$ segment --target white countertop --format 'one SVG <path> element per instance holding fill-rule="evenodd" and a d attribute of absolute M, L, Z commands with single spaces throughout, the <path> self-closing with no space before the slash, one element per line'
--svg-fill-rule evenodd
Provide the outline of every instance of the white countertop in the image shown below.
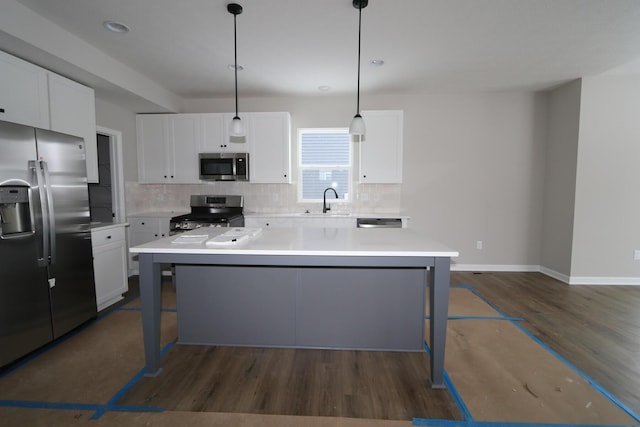
<path fill-rule="evenodd" d="M 190 212 L 188 209 L 184 211 L 150 211 L 128 215 L 129 218 L 141 217 L 164 218 L 170 218 L 181 215 L 186 214 Z"/>
<path fill-rule="evenodd" d="M 265 228 L 254 237 L 240 241 L 235 245 L 226 245 L 222 247 L 211 247 L 206 245 L 205 240 L 214 238 L 233 229 L 212 227 L 198 229 L 154 241 L 130 248 L 131 253 L 218 254 L 275 255 L 351 256 L 403 256 L 416 257 L 420 256 L 457 257 L 459 253 L 415 230 L 404 228 L 381 228 L 375 229 L 353 228 Z M 182 236 L 203 236 L 195 243 L 171 243 Z"/>
<path fill-rule="evenodd" d="M 324 214 L 320 212 L 311 212 L 299 213 L 295 212 L 283 213 L 268 213 L 248 212 L 244 212 L 244 216 L 247 217 L 264 218 L 262 217 L 273 218 L 325 218 L 329 219 L 350 218 L 394 218 L 409 219 L 409 216 L 396 213 L 337 213 L 329 212 Z"/>
<path fill-rule="evenodd" d="M 90 224 L 90 228 L 92 231 L 97 230 L 105 230 L 114 228 L 125 227 L 129 225 L 130 224 L 126 222 L 122 223 L 118 223 L 96 222 L 91 222 Z"/>

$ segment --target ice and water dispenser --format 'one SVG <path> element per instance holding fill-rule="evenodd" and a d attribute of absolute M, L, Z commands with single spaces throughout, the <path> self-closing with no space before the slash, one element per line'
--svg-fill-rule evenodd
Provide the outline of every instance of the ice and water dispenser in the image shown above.
<path fill-rule="evenodd" d="M 29 186 L 0 186 L 0 238 L 5 239 L 33 233 L 29 201 Z"/>

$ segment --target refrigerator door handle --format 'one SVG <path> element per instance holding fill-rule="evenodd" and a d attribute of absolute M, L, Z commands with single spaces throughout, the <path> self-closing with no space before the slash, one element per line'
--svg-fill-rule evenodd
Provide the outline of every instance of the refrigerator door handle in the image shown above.
<path fill-rule="evenodd" d="M 51 196 L 50 185 L 50 177 L 47 162 L 43 160 L 39 160 L 40 163 L 44 172 L 45 183 L 48 212 L 47 216 L 49 224 L 49 243 L 50 251 L 49 255 L 50 259 L 50 264 L 54 265 L 56 261 L 56 239 L 55 214 L 54 209 L 53 200 Z"/>
<path fill-rule="evenodd" d="M 45 263 L 48 263 L 50 258 L 50 247 L 49 243 L 50 233 L 48 220 L 46 199 L 47 195 L 44 182 L 43 172 L 41 168 L 40 160 L 36 165 L 36 161 L 30 161 L 29 166 L 33 168 L 35 172 L 37 184 L 40 196 L 40 203 L 43 232 L 43 258 Z"/>

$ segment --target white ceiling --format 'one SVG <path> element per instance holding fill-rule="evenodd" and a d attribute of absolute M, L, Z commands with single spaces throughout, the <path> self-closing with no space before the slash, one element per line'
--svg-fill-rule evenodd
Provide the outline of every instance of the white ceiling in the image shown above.
<path fill-rule="evenodd" d="M 640 58 L 640 0 L 371 0 L 362 13 L 362 66 L 361 89 L 363 93 L 406 93 L 430 91 L 544 89 L 574 78 L 598 74 Z M 22 4 L 182 98 L 233 96 L 233 72 L 226 67 L 233 62 L 233 16 L 226 11 L 227 0 L 17 0 Z M 298 94 L 319 94 L 318 85 L 331 86 L 330 94 L 354 93 L 356 84 L 358 13 L 349 0 L 238 0 L 245 10 L 238 18 L 238 62 L 246 68 L 238 74 L 240 96 L 288 96 Z M 101 24 L 107 20 L 121 21 L 132 29 L 128 34 L 109 33 Z M 384 59 L 383 68 L 367 64 L 370 59 Z"/>

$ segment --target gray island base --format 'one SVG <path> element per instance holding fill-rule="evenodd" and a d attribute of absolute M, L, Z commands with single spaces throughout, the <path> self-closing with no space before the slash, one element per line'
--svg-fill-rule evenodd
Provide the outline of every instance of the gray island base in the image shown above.
<path fill-rule="evenodd" d="M 161 264 L 175 263 L 179 342 L 186 344 L 407 351 L 422 351 L 424 342 L 425 288 L 429 290 L 431 387 L 444 388 L 444 360 L 449 291 L 450 258 L 458 253 L 407 229 L 352 229 L 332 230 L 339 234 L 297 229 L 269 229 L 251 241 L 238 247 L 212 249 L 203 244 L 176 245 L 171 243 L 175 236 L 135 247 L 130 251 L 139 255 L 140 279 L 146 366 L 144 375 L 153 376 L 160 374 L 160 300 Z M 205 231 L 213 237 L 221 233 L 220 228 Z"/>

